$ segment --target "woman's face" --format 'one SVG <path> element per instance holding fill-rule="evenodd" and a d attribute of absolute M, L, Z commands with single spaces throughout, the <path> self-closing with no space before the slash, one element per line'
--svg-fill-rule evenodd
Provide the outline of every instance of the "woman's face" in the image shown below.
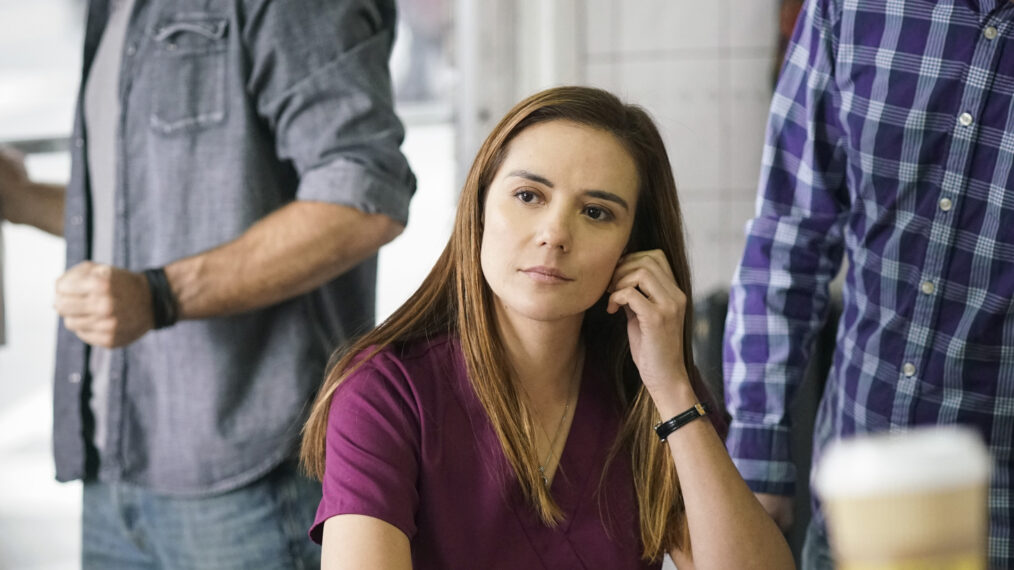
<path fill-rule="evenodd" d="M 484 278 L 495 295 L 498 314 L 544 321 L 580 316 L 603 295 L 630 236 L 636 206 L 638 178 L 635 163 L 621 143 L 611 133 L 565 120 L 555 120 L 536 124 L 519 133 L 509 144 L 504 162 L 492 180 L 485 199 L 481 263 Z"/>

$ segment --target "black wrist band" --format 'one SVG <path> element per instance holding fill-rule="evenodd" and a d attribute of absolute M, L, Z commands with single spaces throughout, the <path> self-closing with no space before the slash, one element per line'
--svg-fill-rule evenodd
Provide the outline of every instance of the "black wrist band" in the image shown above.
<path fill-rule="evenodd" d="M 667 421 L 659 423 L 654 426 L 655 431 L 661 442 L 665 442 L 668 436 L 688 423 L 698 418 L 705 416 L 709 411 L 706 405 L 699 402 L 688 410 L 675 416 Z"/>
<path fill-rule="evenodd" d="M 153 268 L 142 271 L 147 280 L 151 294 L 155 330 L 171 326 L 177 322 L 179 315 L 178 303 L 171 289 L 163 268 Z"/>

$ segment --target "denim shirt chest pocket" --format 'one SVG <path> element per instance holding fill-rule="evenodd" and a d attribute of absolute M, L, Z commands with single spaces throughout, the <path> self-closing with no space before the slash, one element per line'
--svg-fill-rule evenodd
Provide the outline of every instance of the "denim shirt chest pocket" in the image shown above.
<path fill-rule="evenodd" d="M 228 19 L 211 14 L 190 13 L 174 15 L 159 21 L 150 31 L 153 47 L 153 55 L 150 66 L 153 81 L 150 126 L 155 132 L 166 135 L 209 127 L 223 122 L 226 114 L 226 80 Z"/>

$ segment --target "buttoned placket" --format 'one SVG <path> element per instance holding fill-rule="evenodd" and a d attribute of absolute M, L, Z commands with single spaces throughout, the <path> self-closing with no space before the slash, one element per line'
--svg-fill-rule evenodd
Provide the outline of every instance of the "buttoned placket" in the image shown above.
<path fill-rule="evenodd" d="M 979 134 L 978 119 L 987 100 L 989 81 L 974 81 L 976 74 L 989 76 L 995 74 L 998 61 L 999 38 L 1008 24 L 999 18 L 1000 12 L 1009 12 L 1012 6 L 1006 6 L 992 14 L 985 20 L 964 81 L 965 86 L 952 128 L 952 141 L 935 213 L 932 219 L 919 288 L 909 327 L 906 345 L 899 369 L 898 389 L 892 409 L 891 422 L 894 426 L 909 425 L 916 398 L 921 393 L 919 364 L 925 361 L 925 355 L 933 344 L 934 328 L 934 317 L 940 296 L 937 281 L 943 270 L 953 249 L 956 219 L 954 210 L 960 207 L 961 198 L 968 182 L 974 143 Z"/>
<path fill-rule="evenodd" d="M 145 3 L 138 0 L 134 5 L 127 28 L 121 60 L 117 92 L 120 101 L 115 155 L 116 181 L 114 192 L 114 266 L 130 269 L 129 258 L 127 186 L 129 182 L 127 156 L 127 132 L 131 90 L 136 71 L 143 55 L 141 51 L 144 26 L 138 24 L 143 18 Z M 125 432 L 123 405 L 127 382 L 126 353 L 128 348 L 111 351 L 110 355 L 108 412 L 104 456 L 99 468 L 105 480 L 120 480 L 124 471 L 130 470 L 130 458 L 124 452 L 124 437 L 129 437 Z"/>

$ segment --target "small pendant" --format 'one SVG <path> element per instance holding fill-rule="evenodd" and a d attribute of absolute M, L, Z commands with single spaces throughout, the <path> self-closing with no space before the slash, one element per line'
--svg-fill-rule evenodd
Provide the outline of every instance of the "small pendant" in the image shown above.
<path fill-rule="evenodd" d="M 548 479 L 545 473 L 545 470 L 543 466 L 539 466 L 538 470 L 539 470 L 542 479 L 544 484 L 544 486 L 549 487 L 550 484 Z"/>

